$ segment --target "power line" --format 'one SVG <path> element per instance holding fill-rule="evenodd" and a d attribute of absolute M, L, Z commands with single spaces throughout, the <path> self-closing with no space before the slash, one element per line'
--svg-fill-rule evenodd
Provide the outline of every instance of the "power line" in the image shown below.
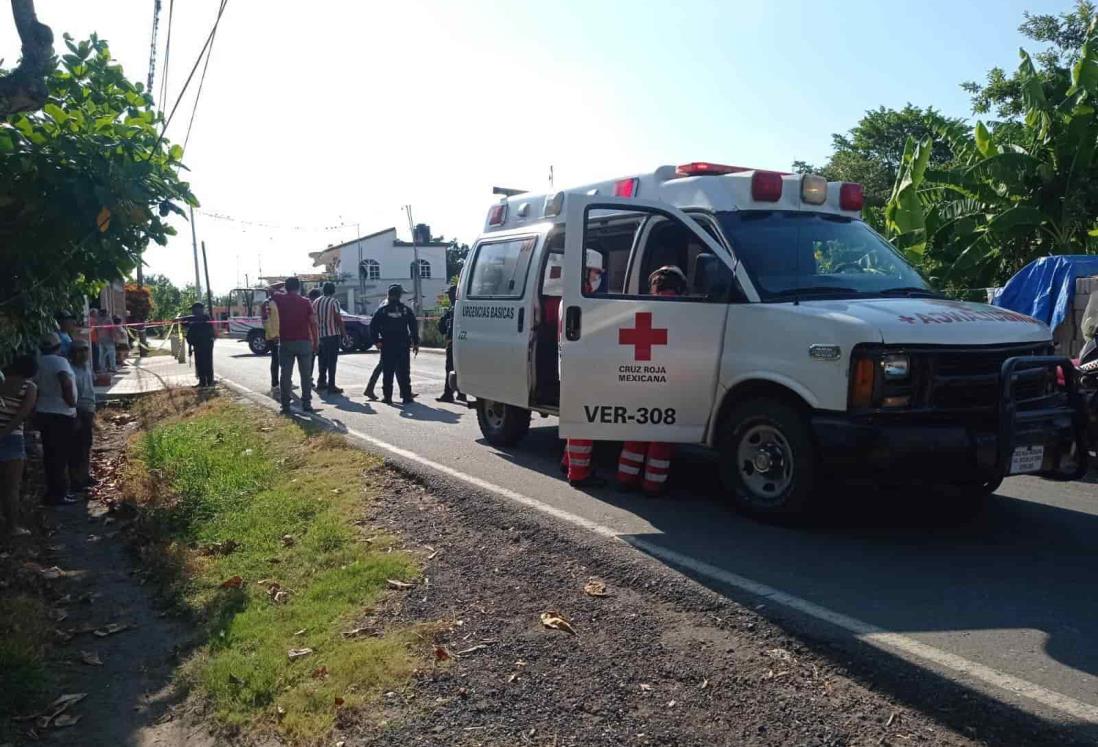
<path fill-rule="evenodd" d="M 357 227 L 359 223 L 343 223 L 321 226 L 285 225 L 249 220 L 217 212 L 200 209 L 196 211 L 205 217 L 249 226 L 287 231 L 316 232 L 336 231 L 353 226 Z"/>
<path fill-rule="evenodd" d="M 184 152 L 186 151 L 198 106 L 202 92 L 215 40 L 217 27 L 216 23 L 211 37 L 199 83 L 190 119 L 188 125 L 183 145 Z"/>
<path fill-rule="evenodd" d="M 174 0 L 169 0 L 169 11 L 167 32 L 163 67 L 159 98 L 159 107 L 162 111 L 167 99 L 169 70 L 174 10 Z"/>
<path fill-rule="evenodd" d="M 224 11 L 227 4 L 228 0 L 222 0 L 218 13 L 210 33 L 191 69 L 177 99 L 173 105 L 168 117 L 164 124 L 160 137 L 152 150 L 155 151 L 167 130 L 197 69 L 210 45 L 215 35 Z"/>

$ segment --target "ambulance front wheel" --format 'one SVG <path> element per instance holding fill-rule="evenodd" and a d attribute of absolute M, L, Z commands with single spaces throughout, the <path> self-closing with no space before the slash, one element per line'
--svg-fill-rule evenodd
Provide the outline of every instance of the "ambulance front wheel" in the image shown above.
<path fill-rule="evenodd" d="M 814 489 L 815 471 L 815 451 L 808 425 L 799 410 L 780 399 L 763 397 L 744 401 L 735 406 L 723 423 L 719 441 L 722 483 L 740 509 L 753 515 L 775 517 L 792 517 L 803 514 L 808 506 Z"/>
<path fill-rule="evenodd" d="M 513 446 L 525 436 L 530 426 L 531 414 L 529 410 L 480 398 L 477 401 L 477 413 L 480 429 L 486 440 L 494 446 L 501 447 Z"/>

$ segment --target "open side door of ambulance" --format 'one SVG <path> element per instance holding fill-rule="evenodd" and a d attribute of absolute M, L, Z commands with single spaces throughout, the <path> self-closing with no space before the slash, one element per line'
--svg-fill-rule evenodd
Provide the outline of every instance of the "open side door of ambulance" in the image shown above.
<path fill-rule="evenodd" d="M 560 435 L 573 438 L 700 443 L 704 440 L 718 385 L 725 326 L 729 308 L 728 295 L 699 292 L 701 274 L 720 275 L 730 287 L 735 287 L 735 263 L 732 254 L 686 213 L 659 202 L 569 194 L 565 200 L 566 224 L 563 303 L 564 327 L 561 342 L 561 386 Z M 600 251 L 598 235 L 602 226 L 631 217 L 638 221 L 624 272 L 621 257 L 604 257 L 608 277 L 595 293 L 584 292 L 585 249 Z M 679 268 L 696 286 L 680 297 L 652 296 L 647 287 L 648 273 L 675 257 L 687 259 L 693 266 Z"/>
<path fill-rule="evenodd" d="M 475 397 L 523 408 L 529 407 L 532 329 L 537 298 L 536 278 L 530 280 L 530 267 L 537 267 L 546 226 L 484 237 L 473 247 L 468 267 L 461 277 L 461 297 L 455 307 L 455 366 L 461 391 Z"/>

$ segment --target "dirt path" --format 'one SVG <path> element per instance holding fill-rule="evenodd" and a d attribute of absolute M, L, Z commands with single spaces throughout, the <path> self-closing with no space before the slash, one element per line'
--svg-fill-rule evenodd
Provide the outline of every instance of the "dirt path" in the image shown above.
<path fill-rule="evenodd" d="M 135 747 L 204 747 L 215 743 L 199 729 L 187 726 L 177 716 L 178 699 L 171 684 L 173 672 L 186 650 L 188 629 L 168 618 L 154 604 L 151 588 L 146 588 L 132 554 L 126 548 L 123 523 L 110 514 L 104 504 L 94 500 L 48 511 L 43 521 L 53 531 L 37 565 L 49 598 L 54 600 L 53 614 L 62 642 L 53 650 L 49 664 L 59 694 L 86 694 L 85 698 L 67 709 L 66 714 L 80 719 L 73 726 L 40 728 L 28 721 L 27 728 L 38 732 L 38 743 L 73 745 L 125 745 Z M 132 427 L 106 427 L 96 448 L 95 461 L 101 464 L 110 451 L 120 449 Z M 111 634 L 110 625 L 126 627 Z"/>
<path fill-rule="evenodd" d="M 888 745 L 1065 744 L 1064 736 L 1037 724 L 1024 722 L 931 677 L 904 671 L 890 683 L 883 668 L 858 672 L 843 653 L 806 645 L 750 609 L 721 598 L 668 569 L 534 519 L 513 508 L 437 484 L 422 486 L 396 476 L 372 510 L 378 528 L 401 537 L 401 545 L 424 558 L 426 579 L 362 621 L 368 628 L 430 620 L 444 621 L 433 642 L 442 661 L 432 663 L 405 692 L 388 694 L 380 723 L 349 725 L 336 737 L 351 745 Z M 564 614 L 577 634 L 547 629 L 539 617 L 550 610 Z M 605 582 L 608 596 L 592 596 L 584 589 L 593 577 Z"/>

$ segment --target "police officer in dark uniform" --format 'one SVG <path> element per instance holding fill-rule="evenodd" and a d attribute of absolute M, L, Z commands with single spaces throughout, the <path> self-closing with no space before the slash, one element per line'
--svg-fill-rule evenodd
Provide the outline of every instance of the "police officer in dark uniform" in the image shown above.
<path fill-rule="evenodd" d="M 417 321 L 412 310 L 403 304 L 400 299 L 404 291 L 401 285 L 394 284 L 389 287 L 387 303 L 377 309 L 372 319 L 370 327 L 374 339 L 380 341 L 381 362 L 383 367 L 383 401 L 387 404 L 392 404 L 393 375 L 396 374 L 403 403 L 408 404 L 413 401 L 410 379 L 410 351 L 418 353 L 419 342 Z"/>
<path fill-rule="evenodd" d="M 213 362 L 213 352 L 214 340 L 216 335 L 214 326 L 206 314 L 202 303 L 194 303 L 191 308 L 191 315 L 182 320 L 186 329 L 186 340 L 194 352 L 195 368 L 199 387 L 212 387 L 214 383 Z"/>
<path fill-rule="evenodd" d="M 438 328 L 444 339 L 446 348 L 444 394 L 435 401 L 450 403 L 455 402 L 455 390 L 451 388 L 450 375 L 454 370 L 453 355 L 453 343 L 454 309 L 456 302 L 457 285 L 450 285 L 447 290 L 447 296 L 450 302 L 449 307 L 443 316 L 439 319 Z M 458 399 L 465 401 L 464 395 L 458 393 Z"/>

